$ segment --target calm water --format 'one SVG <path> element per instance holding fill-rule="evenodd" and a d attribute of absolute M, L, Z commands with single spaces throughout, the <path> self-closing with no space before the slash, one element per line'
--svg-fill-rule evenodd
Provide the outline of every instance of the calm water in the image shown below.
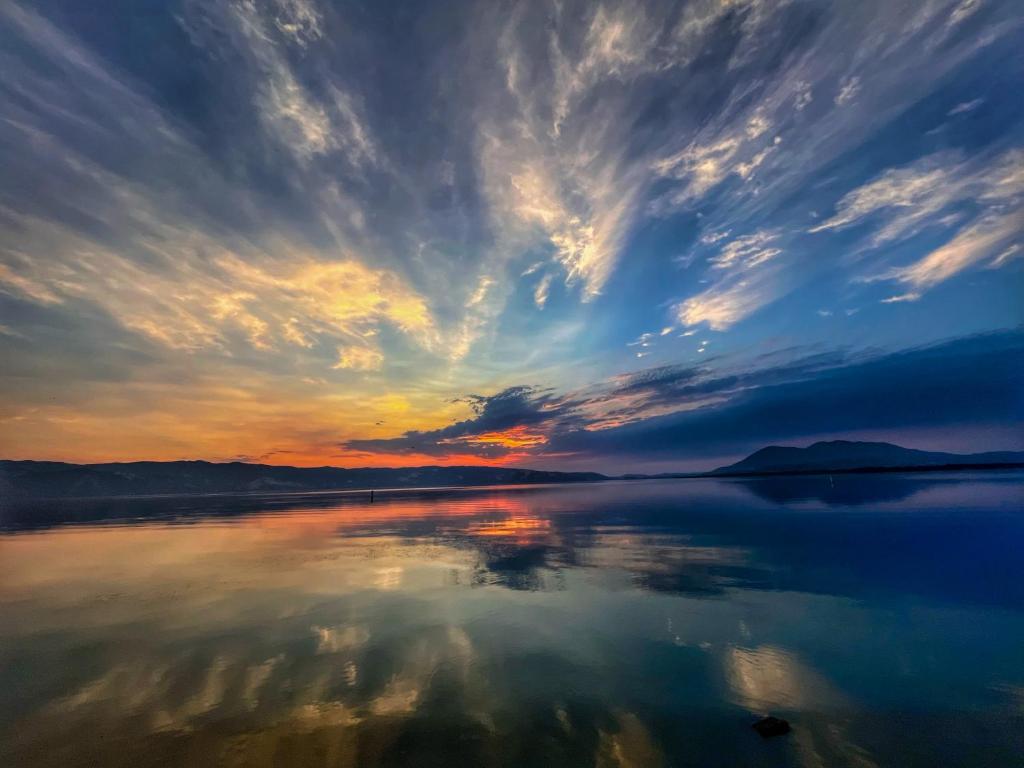
<path fill-rule="evenodd" d="M 3 509 L 0 539 L 0 766 L 730 766 L 1014 766 L 1024 762 L 1024 474 L 866 476 L 767 481 L 678 481 L 378 495 L 376 503 L 338 494 L 97 502 Z M 787 717 L 795 728 L 790 735 L 764 742 L 748 726 L 764 712 Z"/>

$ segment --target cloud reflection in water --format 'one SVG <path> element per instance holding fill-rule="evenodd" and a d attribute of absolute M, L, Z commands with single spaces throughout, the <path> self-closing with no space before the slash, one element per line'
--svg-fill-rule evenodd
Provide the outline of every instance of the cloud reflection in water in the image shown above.
<path fill-rule="evenodd" d="M 903 478 L 915 490 L 897 499 L 829 505 L 809 489 L 777 502 L 732 481 L 664 482 L 385 496 L 375 504 L 329 495 L 118 502 L 139 516 L 160 515 L 159 523 L 26 529 L 0 537 L 0 742 L 7 764 L 25 765 L 363 765 L 734 765 L 738 764 L 867 765 L 909 738 L 923 756 L 963 755 L 962 765 L 1013 757 L 1014 743 L 994 725 L 1019 722 L 1024 601 L 1012 582 L 1024 574 L 1011 546 L 1024 532 L 1018 480 L 991 477 L 962 480 Z M 747 731 L 752 716 L 781 712 L 796 724 L 793 739 L 770 751 Z M 941 725 L 969 710 L 987 736 L 981 743 Z M 876 713 L 902 712 L 899 734 Z"/>

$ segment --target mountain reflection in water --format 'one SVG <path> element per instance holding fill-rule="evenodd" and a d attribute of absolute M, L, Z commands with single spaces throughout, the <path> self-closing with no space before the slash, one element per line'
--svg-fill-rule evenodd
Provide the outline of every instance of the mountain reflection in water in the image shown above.
<path fill-rule="evenodd" d="M 378 494 L 374 505 L 353 494 L 99 500 L 6 506 L 0 516 L 0 764 L 23 766 L 292 765 L 671 766 L 1012 765 L 1024 761 L 1024 511 L 1024 477 L 1019 473 L 676 481 Z M 763 742 L 748 725 L 769 711 L 792 721 L 792 735 Z"/>

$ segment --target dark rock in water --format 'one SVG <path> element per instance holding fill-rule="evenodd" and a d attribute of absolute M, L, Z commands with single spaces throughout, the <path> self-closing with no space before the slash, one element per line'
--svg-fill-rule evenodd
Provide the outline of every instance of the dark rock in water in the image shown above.
<path fill-rule="evenodd" d="M 791 731 L 788 721 L 772 716 L 768 716 L 754 723 L 752 727 L 757 731 L 759 735 L 766 739 L 776 736 L 783 735 Z"/>

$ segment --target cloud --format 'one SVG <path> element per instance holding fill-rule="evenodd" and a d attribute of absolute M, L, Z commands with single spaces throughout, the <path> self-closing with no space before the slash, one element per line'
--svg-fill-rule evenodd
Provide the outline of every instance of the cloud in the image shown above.
<path fill-rule="evenodd" d="M 675 154 L 658 160 L 653 166 L 657 174 L 681 181 L 683 185 L 670 197 L 672 205 L 677 206 L 700 198 L 733 174 L 745 181 L 749 180 L 781 142 L 779 137 L 764 137 L 771 125 L 762 113 L 754 113 L 747 122 L 733 133 L 717 137 L 713 143 L 703 144 L 695 142 Z"/>
<path fill-rule="evenodd" d="M 870 217 L 886 214 L 873 239 L 875 246 L 917 233 L 922 226 L 937 220 L 937 216 L 954 205 L 976 199 L 987 205 L 1000 205 L 1012 203 L 1024 193 L 1024 155 L 1018 150 L 1010 150 L 988 162 L 972 162 L 948 152 L 928 156 L 910 165 L 887 170 L 875 179 L 847 193 L 836 206 L 836 213 L 824 222 L 808 230 L 812 233 L 845 228 L 862 222 Z"/>
<path fill-rule="evenodd" d="M 728 238 L 731 233 L 728 229 L 723 231 L 715 232 L 709 232 L 702 235 L 700 239 L 700 242 L 705 245 L 713 245 L 722 240 Z"/>
<path fill-rule="evenodd" d="M 898 294 L 881 300 L 881 303 L 886 304 L 890 304 L 914 301 L 918 300 L 921 296 L 921 294 L 916 292 L 909 292 L 911 293 Z"/>
<path fill-rule="evenodd" d="M 959 103 L 949 110 L 946 116 L 953 116 L 973 111 L 984 103 L 984 98 L 978 98 L 965 102 Z"/>
<path fill-rule="evenodd" d="M 630 119 L 628 100 L 620 87 L 650 69 L 654 45 L 660 33 L 660 18 L 623 6 L 599 6 L 582 18 L 582 39 L 573 39 L 580 30 L 568 17 L 555 25 L 546 39 L 537 39 L 532 33 L 543 9 L 521 5 L 499 30 L 499 60 L 504 72 L 504 94 L 490 101 L 483 113 L 479 159 L 494 225 L 500 236 L 498 258 L 506 258 L 537 243 L 545 243 L 564 272 L 567 285 L 579 284 L 584 302 L 598 297 L 609 279 L 637 213 L 646 176 L 644 167 L 627 159 L 624 153 Z M 598 104 L 592 101 L 592 94 L 610 89 L 616 92 Z"/>
<path fill-rule="evenodd" d="M 1010 214 L 986 217 L 962 231 L 949 242 L 909 266 L 896 269 L 889 273 L 886 277 L 913 286 L 915 292 L 908 295 L 916 298 L 921 290 L 927 289 L 995 254 L 1015 239 L 1020 239 L 1024 233 L 1024 211 L 1019 209 Z"/>
<path fill-rule="evenodd" d="M 910 292 L 885 299 L 885 303 L 916 300 L 926 290 L 1012 245 L 1024 227 L 1024 154 L 1015 148 L 985 161 L 969 161 L 947 152 L 929 156 L 910 165 L 885 171 L 878 177 L 846 194 L 837 204 L 835 215 L 808 231 L 814 233 L 871 223 L 876 226 L 870 242 L 873 248 L 912 237 L 927 227 L 947 229 L 960 225 L 951 240 L 909 265 L 893 268 L 869 277 L 869 281 L 892 279 L 913 287 Z"/>
<path fill-rule="evenodd" d="M 136 253 L 147 253 L 164 261 L 159 269 L 53 223 L 11 213 L 9 217 L 19 223 L 19 234 L 7 247 L 33 250 L 46 244 L 49 260 L 21 260 L 0 270 L 0 285 L 44 304 L 86 300 L 102 307 L 125 326 L 169 347 L 188 350 L 210 347 L 229 348 L 233 332 L 238 329 L 254 348 L 266 351 L 286 342 L 309 350 L 318 338 L 362 338 L 374 335 L 381 323 L 390 325 L 430 350 L 438 345 L 437 331 L 425 300 L 393 273 L 372 269 L 352 259 L 324 262 L 287 244 L 268 253 L 238 244 L 236 251 L 179 221 L 161 220 L 159 235 L 138 240 Z M 153 215 L 155 224 L 160 213 L 149 210 L 150 202 L 139 197 L 132 201 L 136 216 Z M 117 181 L 110 179 L 109 189 L 117 189 Z"/>
<path fill-rule="evenodd" d="M 959 24 L 979 10 L 982 4 L 981 0 L 963 0 L 951 11 L 947 25 L 952 26 Z"/>
<path fill-rule="evenodd" d="M 348 441 L 345 449 L 399 454 L 456 455 L 466 454 L 523 461 L 554 457 L 688 457 L 754 450 L 763 442 L 859 430 L 891 430 L 925 426 L 1002 425 L 1024 422 L 1024 400 L 1019 396 L 1024 379 L 1015 361 L 1024 348 L 1024 332 L 1011 331 L 964 338 L 892 353 L 840 351 L 799 354 L 788 350 L 730 370 L 718 364 L 660 366 L 617 377 L 586 390 L 557 395 L 553 391 L 524 386 L 510 388 L 490 397 L 472 396 L 473 417 L 430 432 L 409 432 L 397 438 Z"/>
<path fill-rule="evenodd" d="M 747 367 L 704 361 L 700 364 L 685 364 L 667 365 L 613 378 L 598 394 L 585 395 L 578 393 L 570 396 L 579 413 L 600 414 L 601 421 L 608 422 L 608 414 L 601 411 L 609 404 L 614 404 L 613 418 L 620 422 L 642 420 L 658 414 L 699 409 L 732 397 L 743 391 L 779 382 L 805 378 L 848 362 L 848 354 L 835 352 L 798 355 L 781 362 L 765 358 Z M 593 429 L 595 424 L 591 423 L 587 427 Z"/>
<path fill-rule="evenodd" d="M 572 413 L 572 404 L 556 399 L 550 391 L 531 386 L 515 386 L 491 396 L 469 395 L 461 399 L 473 410 L 473 416 L 440 429 L 427 431 L 410 431 L 397 438 L 349 440 L 342 445 L 343 450 L 393 454 L 419 454 L 432 456 L 459 455 L 470 455 L 492 459 L 503 459 L 521 457 L 525 449 L 533 448 L 547 442 L 542 427 L 558 420 L 569 418 Z"/>
<path fill-rule="evenodd" d="M 539 309 L 543 309 L 547 301 L 553 276 L 549 274 L 545 274 L 538 283 L 534 291 L 534 302 Z"/>
<path fill-rule="evenodd" d="M 756 281 L 738 279 L 731 283 L 716 286 L 685 300 L 677 306 L 677 317 L 682 324 L 689 326 L 705 323 L 713 330 L 723 331 L 745 318 L 766 304 L 773 296 L 773 292 L 763 281 Z"/>
<path fill-rule="evenodd" d="M 1024 334 L 1018 331 L 964 338 L 900 352 L 867 356 L 784 381 L 751 388 L 714 406 L 636 421 L 604 430 L 577 430 L 552 436 L 545 448 L 549 452 L 591 456 L 676 457 L 741 454 L 762 446 L 766 441 L 777 442 L 853 431 L 900 430 L 928 427 L 994 426 L 1024 423 L 1023 377 L 1018 361 L 1024 350 Z"/>
<path fill-rule="evenodd" d="M 486 193 L 505 247 L 512 251 L 529 249 L 531 243 L 546 242 L 568 285 L 580 284 L 582 301 L 592 301 L 603 292 L 619 260 L 626 240 L 643 214 L 649 189 L 663 177 L 675 179 L 672 206 L 696 199 L 731 174 L 749 181 L 778 145 L 768 133 L 771 123 L 766 115 L 752 109 L 742 126 L 708 142 L 699 136 L 680 149 L 677 131 L 663 130 L 643 146 L 631 147 L 638 111 L 658 103 L 658 97 L 633 86 L 647 78 L 683 82 L 701 46 L 718 37 L 736 34 L 738 43 L 752 50 L 772 13 L 763 3 L 741 1 L 726 3 L 693 3 L 677 14 L 665 7 L 613 4 L 555 14 L 551 26 L 540 18 L 540 9 L 519 5 L 501 31 L 499 49 L 505 75 L 504 86 L 512 102 L 497 100 L 492 110 L 484 110 L 480 160 L 486 182 Z M 549 31 L 545 38 L 532 34 L 537 25 Z"/>
<path fill-rule="evenodd" d="M 804 110 L 813 100 L 813 93 L 810 85 L 806 82 L 802 82 L 797 85 L 797 92 L 794 98 L 794 108 L 798 111 Z"/>
<path fill-rule="evenodd" d="M 776 265 L 770 263 L 784 252 L 776 244 L 780 236 L 776 231 L 762 230 L 751 234 L 737 237 L 721 246 L 717 254 L 708 259 L 710 268 L 721 274 L 711 287 L 677 304 L 675 310 L 678 319 L 685 327 L 705 323 L 713 330 L 723 331 L 744 319 L 777 297 L 779 291 Z M 717 244 L 722 238 L 716 238 L 710 242 Z"/>
<path fill-rule="evenodd" d="M 6 233 L 0 251 L 0 291 L 68 313 L 82 313 L 85 303 L 99 307 L 126 328 L 169 350 L 191 353 L 210 349 L 226 356 L 261 360 L 253 366 L 265 371 L 293 357 L 296 348 L 328 369 L 338 343 L 361 348 L 376 344 L 380 328 L 392 328 L 421 350 L 438 355 L 448 345 L 426 299 L 397 270 L 370 266 L 339 228 L 329 250 L 280 223 L 279 213 L 259 201 L 259 190 L 237 186 L 196 144 L 194 130 L 169 118 L 128 78 L 116 72 L 40 16 L 11 3 L 2 11 L 26 40 L 28 53 L 10 59 L 19 96 L 5 104 L 0 139 L 13 179 L 37 175 L 54 180 L 25 195 L 0 197 L 0 221 Z M 314 105 L 293 80 L 280 47 L 288 41 L 318 41 L 322 19 L 312 5 L 296 0 L 261 7 L 248 3 L 222 3 L 188 8 L 186 24 L 199 42 L 221 29 L 215 51 L 229 44 L 239 46 L 253 67 L 256 98 L 276 99 L 276 129 L 291 131 L 291 147 L 303 158 L 335 147 L 355 163 L 374 158 L 375 147 L 356 114 L 354 98 L 332 85 L 330 109 Z M 272 16 L 291 31 L 282 40 L 268 21 Z M 248 217 L 261 225 L 252 230 Z"/>
<path fill-rule="evenodd" d="M 736 238 L 724 246 L 718 255 L 709 260 L 713 268 L 722 269 L 741 267 L 745 269 L 750 269 L 771 260 L 782 252 L 779 248 L 766 246 L 778 239 L 778 233 L 765 231 L 760 231 L 750 235 Z"/>
<path fill-rule="evenodd" d="M 358 371 L 375 371 L 381 369 L 383 362 L 383 354 L 378 350 L 366 347 L 349 346 L 338 348 L 338 360 L 332 367 L 336 369 L 350 369 Z"/>
<path fill-rule="evenodd" d="M 59 304 L 62 300 L 60 296 L 52 290 L 44 283 L 24 274 L 20 274 L 13 267 L 0 263 L 0 289 L 8 293 L 21 294 L 30 299 L 45 304 Z M 26 268 L 27 259 L 19 259 L 22 269 Z"/>
<path fill-rule="evenodd" d="M 876 244 L 893 240 L 915 229 L 923 222 L 960 199 L 963 186 L 961 181 L 963 168 L 954 155 L 940 154 L 927 157 L 910 166 L 887 170 L 876 179 L 846 194 L 836 206 L 836 214 L 808 231 L 813 233 L 844 228 L 859 223 L 868 216 L 883 212 L 891 213 L 892 218 L 875 236 Z"/>
<path fill-rule="evenodd" d="M 989 267 L 995 269 L 1003 266 L 1013 259 L 1020 258 L 1024 253 L 1024 246 L 1017 244 L 1013 244 L 1005 249 L 994 259 L 990 262 Z"/>
<path fill-rule="evenodd" d="M 309 0 L 276 0 L 271 4 L 262 6 L 256 3 L 220 0 L 216 2 L 188 5 L 186 19 L 190 32 L 208 48 L 216 50 L 226 44 L 249 65 L 257 113 L 269 133 L 305 163 L 315 156 L 338 150 L 342 150 L 355 165 L 375 160 L 375 151 L 370 134 L 356 108 L 355 98 L 334 81 L 324 89 L 327 98 L 317 98 L 291 67 L 283 45 L 290 43 L 305 48 L 323 38 L 321 14 Z"/>
<path fill-rule="evenodd" d="M 277 9 L 274 18 L 275 24 L 279 30 L 300 46 L 304 46 L 323 37 L 322 16 L 314 4 L 308 0 L 276 0 Z"/>
<path fill-rule="evenodd" d="M 852 76 L 843 79 L 840 84 L 840 88 L 834 100 L 837 106 L 842 106 L 847 104 L 855 99 L 861 88 L 861 79 L 857 76 Z"/>
<path fill-rule="evenodd" d="M 646 332 L 637 337 L 634 341 L 627 343 L 627 346 L 636 346 L 647 347 L 652 345 L 655 334 L 650 332 Z"/>
<path fill-rule="evenodd" d="M 582 156 L 560 162 L 534 140 L 494 137 L 488 140 L 481 160 L 495 212 L 502 216 L 499 226 L 510 243 L 528 243 L 534 232 L 542 234 L 552 249 L 557 263 L 564 269 L 567 284 L 582 283 L 584 300 L 597 296 L 608 279 L 627 231 L 638 191 L 636 184 L 620 177 L 613 165 L 594 175 L 585 174 Z M 560 172 L 551 171 L 561 165 Z"/>

